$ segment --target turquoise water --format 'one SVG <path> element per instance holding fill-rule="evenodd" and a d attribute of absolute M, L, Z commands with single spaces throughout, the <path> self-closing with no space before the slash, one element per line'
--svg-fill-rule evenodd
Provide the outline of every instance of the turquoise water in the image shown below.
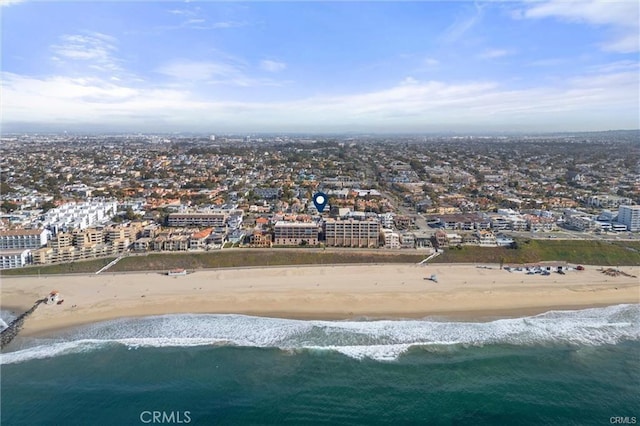
<path fill-rule="evenodd" d="M 611 417 L 640 418 L 640 305 L 621 305 L 606 308 L 550 313 L 532 317 L 480 323 L 470 323 L 427 320 L 369 321 L 303 321 L 228 315 L 176 315 L 113 321 L 65 332 L 50 339 L 21 339 L 2 355 L 2 424 L 61 424 L 68 425 L 153 424 L 153 411 L 159 412 L 156 424 L 471 424 L 475 425 L 538 424 L 611 424 Z"/>

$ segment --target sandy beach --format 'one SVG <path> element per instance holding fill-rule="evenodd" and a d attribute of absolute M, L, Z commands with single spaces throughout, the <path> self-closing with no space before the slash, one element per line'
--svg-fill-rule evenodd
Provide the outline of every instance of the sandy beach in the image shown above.
<path fill-rule="evenodd" d="M 59 291 L 64 302 L 59 305 L 41 305 L 25 323 L 22 335 L 42 335 L 57 329 L 115 318 L 175 313 L 235 313 L 275 317 L 336 319 L 369 318 L 411 318 L 433 316 L 466 319 L 484 319 L 530 315 L 554 309 L 575 309 L 625 303 L 640 303 L 640 280 L 634 277 L 605 275 L 595 266 L 587 266 L 585 271 L 570 271 L 563 275 L 555 273 L 545 276 L 500 270 L 498 265 L 449 265 L 433 264 L 428 266 L 408 265 L 355 265 L 230 269 L 199 271 L 183 276 L 171 276 L 149 273 L 27 277 L 2 277 L 1 306 L 20 313 L 54 289 Z M 640 277 L 640 267 L 621 267 L 622 272 Z M 438 283 L 426 280 L 432 273 L 437 275 Z"/>

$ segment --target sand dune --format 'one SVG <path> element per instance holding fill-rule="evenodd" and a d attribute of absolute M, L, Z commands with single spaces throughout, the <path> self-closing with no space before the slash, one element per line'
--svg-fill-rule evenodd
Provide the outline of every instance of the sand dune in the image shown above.
<path fill-rule="evenodd" d="M 37 299 L 44 297 L 53 289 L 59 290 L 64 301 L 62 305 L 42 305 L 26 323 L 22 334 L 45 334 L 51 330 L 114 318 L 172 313 L 240 313 L 254 315 L 300 318 L 344 319 L 361 317 L 380 318 L 443 316 L 454 318 L 489 318 L 528 315 L 555 309 L 571 309 L 625 303 L 640 303 L 640 279 L 626 276 L 612 277 L 599 272 L 595 266 L 588 266 L 585 271 L 571 271 L 564 275 L 553 273 L 549 276 L 531 275 L 500 270 L 496 264 L 487 269 L 471 265 L 448 265 L 434 264 L 426 266 L 409 265 L 325 266 L 230 269 L 200 271 L 183 276 L 172 277 L 155 273 L 146 273 L 33 277 L 10 277 L 2 279 L 1 302 L 4 309 L 26 309 Z M 624 267 L 623 272 L 640 277 L 640 267 Z M 438 284 L 424 279 L 432 274 L 437 274 Z"/>

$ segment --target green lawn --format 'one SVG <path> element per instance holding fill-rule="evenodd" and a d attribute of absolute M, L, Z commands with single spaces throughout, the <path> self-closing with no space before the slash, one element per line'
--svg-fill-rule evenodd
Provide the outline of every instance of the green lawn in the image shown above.
<path fill-rule="evenodd" d="M 446 250 L 444 254 L 434 259 L 433 262 L 444 262 L 457 263 L 461 262 L 478 263 L 528 263 L 540 261 L 564 261 L 579 264 L 612 265 L 640 265 L 640 242 L 609 242 L 582 240 L 518 240 L 518 249 L 500 248 L 482 248 L 465 246 L 460 249 L 452 248 Z"/>
<path fill-rule="evenodd" d="M 413 251 L 340 250 L 312 250 L 305 248 L 297 250 L 271 249 L 226 250 L 202 253 L 150 253 L 146 255 L 126 257 L 109 269 L 109 272 L 164 270 L 180 268 L 191 270 L 209 268 L 325 264 L 370 263 L 417 263 L 425 258 L 426 254 Z M 450 248 L 430 262 L 445 263 L 530 263 L 540 261 L 565 261 L 577 264 L 616 265 L 640 265 L 640 242 L 611 242 L 580 240 L 518 240 L 518 248 L 484 248 L 468 246 Z M 18 275 L 94 273 L 113 260 L 113 258 L 100 259 L 56 265 L 22 268 L 2 271 L 3 276 Z"/>

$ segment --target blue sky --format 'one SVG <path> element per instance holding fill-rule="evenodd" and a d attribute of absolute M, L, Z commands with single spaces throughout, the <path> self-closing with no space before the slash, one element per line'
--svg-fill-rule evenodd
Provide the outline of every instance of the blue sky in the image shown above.
<path fill-rule="evenodd" d="M 151 2 L 67 2 L 2 0 L 1 98 L 3 130 L 135 131 L 254 132 L 465 132 L 516 131 L 535 132 L 640 128 L 639 6 L 637 1 L 552 0 L 548 1 L 352 2 L 295 1 L 283 2 Z"/>

